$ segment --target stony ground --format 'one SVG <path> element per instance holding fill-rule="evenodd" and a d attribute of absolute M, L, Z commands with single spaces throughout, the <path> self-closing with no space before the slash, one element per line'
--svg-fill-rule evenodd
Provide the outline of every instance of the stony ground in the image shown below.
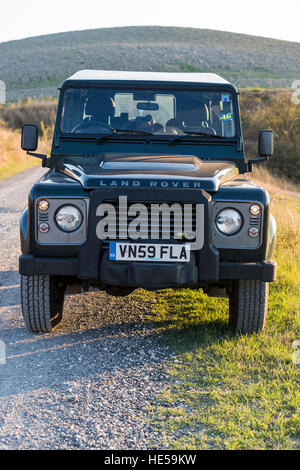
<path fill-rule="evenodd" d="M 57 96 L 57 88 L 62 80 L 81 69 L 136 70 L 198 72 L 213 72 L 218 73 L 242 88 L 249 86 L 272 87 L 290 87 L 293 81 L 299 79 L 300 61 L 300 44 L 285 41 L 232 33 L 202 29 L 152 26 L 146 27 L 131 27 L 109 28 L 54 34 L 3 43 L 0 44 L 0 80 L 6 82 L 7 100 L 16 100 L 30 96 Z"/>
<path fill-rule="evenodd" d="M 26 330 L 22 319 L 19 292 L 20 278 L 17 270 L 19 250 L 18 220 L 22 209 L 26 205 L 28 189 L 42 173 L 41 168 L 34 168 L 0 183 L 0 241 L 1 247 L 0 272 L 0 348 L 6 349 L 6 361 L 2 353 L 0 360 L 0 449 L 63 449 L 70 448 L 129 449 L 152 448 L 162 437 L 154 433 L 146 409 L 164 385 L 162 365 L 171 353 L 159 344 L 158 335 L 153 325 L 144 318 L 149 306 L 133 296 L 119 299 L 97 292 L 66 297 L 64 321 L 52 334 L 34 335 Z"/>

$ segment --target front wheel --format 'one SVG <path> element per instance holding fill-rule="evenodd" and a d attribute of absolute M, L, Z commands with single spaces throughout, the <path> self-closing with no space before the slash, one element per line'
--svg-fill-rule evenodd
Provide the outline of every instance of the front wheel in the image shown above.
<path fill-rule="evenodd" d="M 229 323 L 231 328 L 237 333 L 245 334 L 258 333 L 262 331 L 266 322 L 268 303 L 269 284 L 266 282 L 255 280 L 239 280 L 237 281 L 232 281 L 232 288 L 229 297 Z"/>
<path fill-rule="evenodd" d="M 42 332 L 44 333 L 51 332 L 52 328 L 61 322 L 63 309 L 65 286 L 57 277 L 45 275 L 33 275 L 27 276 L 21 275 L 21 301 L 23 317 L 26 325 L 29 331 L 37 333 Z"/>

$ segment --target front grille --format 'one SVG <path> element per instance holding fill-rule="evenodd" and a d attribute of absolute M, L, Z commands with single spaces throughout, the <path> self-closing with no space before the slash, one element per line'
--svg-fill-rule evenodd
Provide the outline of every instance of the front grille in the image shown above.
<path fill-rule="evenodd" d="M 43 213 L 39 211 L 38 217 L 40 222 L 47 222 L 49 218 L 49 217 L 48 213 L 43 212 Z"/>
<path fill-rule="evenodd" d="M 258 214 L 257 216 L 250 216 L 249 219 L 249 224 L 252 226 L 259 226 L 260 222 L 260 218 Z"/>
<path fill-rule="evenodd" d="M 118 240 L 131 239 L 130 234 L 126 237 L 124 231 L 129 227 L 131 222 L 138 217 L 140 224 L 136 230 L 142 232 L 140 238 L 133 241 L 150 242 L 170 241 L 176 243 L 186 243 L 187 239 L 183 234 L 190 234 L 196 231 L 196 203 L 190 203 L 160 202 L 154 201 L 127 201 L 128 212 L 130 212 L 130 207 L 134 204 L 143 204 L 146 210 L 139 212 L 135 215 L 131 215 L 119 213 L 119 204 L 115 201 L 106 201 L 102 203 L 108 203 L 114 206 L 116 217 L 115 231 L 112 224 L 108 226 L 107 235 L 107 239 L 103 242 L 106 246 L 110 240 Z M 152 205 L 156 205 L 166 204 L 170 207 L 176 203 L 176 208 L 180 209 L 175 215 L 173 211 L 170 211 L 170 222 L 168 222 L 168 218 L 164 217 L 160 211 L 158 215 L 153 216 Z M 103 218 L 113 224 L 115 219 L 104 214 Z M 195 240 L 195 236 L 188 238 L 189 242 Z M 175 236 L 181 234 L 181 238 L 176 238 Z"/>

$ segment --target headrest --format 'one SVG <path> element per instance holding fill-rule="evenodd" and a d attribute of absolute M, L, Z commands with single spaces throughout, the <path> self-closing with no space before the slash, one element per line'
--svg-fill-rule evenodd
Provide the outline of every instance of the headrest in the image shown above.
<path fill-rule="evenodd" d="M 85 107 L 85 114 L 95 116 L 99 115 L 103 115 L 107 117 L 110 116 L 110 117 L 114 116 L 115 110 L 115 104 L 113 98 L 99 95 L 101 96 L 94 94 L 96 95 L 90 95 L 87 99 Z"/>
<path fill-rule="evenodd" d="M 201 103 L 197 101 L 189 101 L 184 104 L 184 108 L 181 112 L 181 117 L 182 121 L 208 121 L 209 119 L 209 113 L 207 105 L 203 103 Z"/>
<path fill-rule="evenodd" d="M 135 119 L 135 124 L 137 128 L 146 127 L 148 127 L 152 125 L 155 121 L 151 115 L 146 115 L 148 116 L 137 116 Z"/>

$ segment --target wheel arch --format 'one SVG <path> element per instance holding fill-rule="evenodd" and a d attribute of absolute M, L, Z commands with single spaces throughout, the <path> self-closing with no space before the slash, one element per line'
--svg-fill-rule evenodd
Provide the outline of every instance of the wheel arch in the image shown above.
<path fill-rule="evenodd" d="M 276 238 L 276 221 L 273 215 L 270 213 L 269 219 L 268 234 L 266 250 L 266 259 L 270 259 L 273 255 L 275 246 Z"/>
<path fill-rule="evenodd" d="M 30 240 L 29 219 L 29 213 L 28 208 L 25 208 L 21 215 L 19 225 L 20 223 L 20 234 L 21 252 L 24 254 L 30 254 Z"/>

